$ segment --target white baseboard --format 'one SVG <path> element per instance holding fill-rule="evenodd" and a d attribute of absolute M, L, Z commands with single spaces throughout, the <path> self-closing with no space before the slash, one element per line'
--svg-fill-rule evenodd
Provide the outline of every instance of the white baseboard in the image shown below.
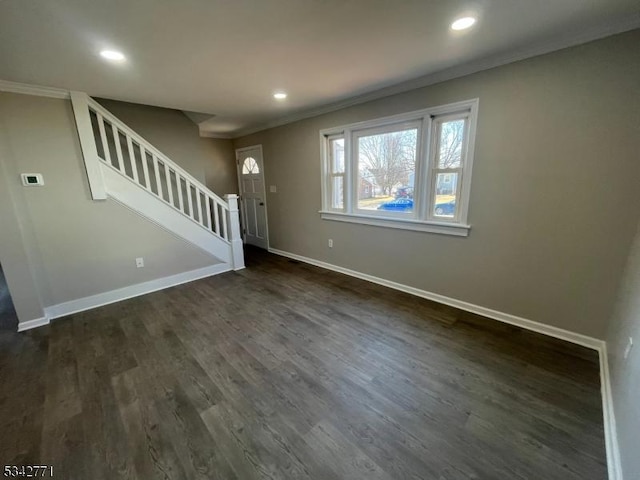
<path fill-rule="evenodd" d="M 601 387 L 607 462 L 609 475 L 609 480 L 623 480 L 620 462 L 616 428 L 613 406 L 606 346 L 605 341 L 502 312 L 431 292 L 370 275 L 300 255 L 272 248 L 269 248 L 269 252 L 368 281 L 407 293 L 506 323 L 596 350 L 599 354 Z"/>
<path fill-rule="evenodd" d="M 351 276 L 417 296 L 466 311 L 529 330 L 590 348 L 599 351 L 604 343 L 602 340 L 541 323 L 460 300 L 377 277 L 328 263 L 277 249 L 269 248 L 269 252 L 297 260 Z"/>
<path fill-rule="evenodd" d="M 609 480 L 623 480 L 623 476 L 620 458 L 619 448 L 611 385 L 610 373 L 606 343 L 603 342 L 602 348 L 599 350 L 600 358 L 600 371 L 602 402 L 607 459 L 608 473 Z"/>
<path fill-rule="evenodd" d="M 50 319 L 47 316 L 35 319 L 22 322 L 21 321 L 18 325 L 17 332 L 21 332 L 42 326 L 49 324 Z"/>
<path fill-rule="evenodd" d="M 124 300 L 192 281 L 233 270 L 228 263 L 222 263 L 141 283 L 62 303 L 45 308 L 45 315 L 50 320 Z"/>

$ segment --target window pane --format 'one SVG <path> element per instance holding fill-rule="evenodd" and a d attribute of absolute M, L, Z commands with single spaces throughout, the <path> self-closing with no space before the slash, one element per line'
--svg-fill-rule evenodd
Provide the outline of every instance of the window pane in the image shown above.
<path fill-rule="evenodd" d="M 331 204 L 332 208 L 343 209 L 343 201 L 344 197 L 343 188 L 344 183 L 343 180 L 344 176 L 335 176 L 332 180 L 332 185 Z"/>
<path fill-rule="evenodd" d="M 415 174 L 418 128 L 414 128 L 369 136 L 358 137 L 358 209 L 377 210 L 391 212 L 413 212 L 413 191 Z"/>
<path fill-rule="evenodd" d="M 255 159 L 251 157 L 247 157 L 244 161 L 243 165 L 242 172 L 243 175 L 254 174 L 259 174 L 260 172 L 259 167 Z"/>
<path fill-rule="evenodd" d="M 330 140 L 331 169 L 332 173 L 344 173 L 344 139 L 342 138 Z"/>
<path fill-rule="evenodd" d="M 435 200 L 434 201 L 433 214 L 435 217 L 454 218 L 456 211 L 456 197 L 458 177 L 458 173 L 437 173 L 436 178 Z"/>
<path fill-rule="evenodd" d="M 462 160 L 462 150 L 465 126 L 465 118 L 441 123 L 440 128 L 440 137 L 438 157 L 438 164 L 437 168 L 460 168 Z"/>

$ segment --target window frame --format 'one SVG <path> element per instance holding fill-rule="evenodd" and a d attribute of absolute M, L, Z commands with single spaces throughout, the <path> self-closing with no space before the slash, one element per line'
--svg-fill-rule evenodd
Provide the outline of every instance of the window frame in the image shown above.
<path fill-rule="evenodd" d="M 467 224 L 479 99 L 468 100 L 321 130 L 320 136 L 322 175 L 322 208 L 320 212 L 321 219 L 462 236 L 467 236 L 471 227 Z M 416 161 L 414 179 L 414 207 L 412 212 L 383 212 L 358 208 L 358 198 L 359 166 L 357 138 L 370 135 L 399 131 L 417 127 Z M 439 152 L 438 125 L 458 118 L 466 118 L 460 167 L 445 169 L 437 168 L 436 156 Z M 436 216 L 434 210 L 437 173 L 458 173 L 456 188 L 456 215 L 452 218 Z M 343 208 L 335 208 L 331 206 L 332 184 L 331 159 L 329 155 L 330 140 L 344 138 L 344 159 Z"/>
<path fill-rule="evenodd" d="M 429 196 L 427 204 L 428 208 L 426 218 L 429 221 L 447 221 L 453 223 L 460 223 L 460 218 L 462 217 L 463 205 L 468 205 L 468 198 L 464 198 L 462 193 L 464 185 L 464 181 L 467 175 L 468 153 L 468 139 L 470 128 L 470 112 L 459 112 L 455 113 L 438 115 L 432 118 L 430 150 L 428 162 L 430 170 L 430 183 L 428 188 Z M 438 167 L 438 155 L 440 152 L 440 135 L 443 123 L 457 120 L 463 118 L 467 120 L 463 134 L 463 140 L 460 167 L 446 168 Z M 440 173 L 450 176 L 452 181 L 453 174 L 457 174 L 456 185 L 456 200 L 457 206 L 455 214 L 451 220 L 443 220 L 441 216 L 436 216 L 435 211 L 434 192 L 437 192 L 437 175 Z M 466 222 L 466 211 L 465 213 L 465 224 Z"/>
<path fill-rule="evenodd" d="M 338 134 L 339 135 L 330 135 L 326 137 L 327 155 L 327 170 L 325 175 L 327 184 L 326 186 L 326 190 L 331 197 L 327 199 L 327 206 L 333 211 L 343 211 L 346 203 L 345 198 L 347 186 L 346 184 L 347 176 L 346 153 L 342 152 L 344 156 L 343 161 L 343 172 L 335 172 L 334 165 L 335 161 L 331 147 L 331 142 L 337 140 L 344 139 L 343 136 Z M 342 200 L 343 208 L 333 207 L 333 183 L 334 179 L 342 177 L 342 188 L 343 196 Z M 346 144 L 343 148 L 346 150 Z"/>
<path fill-rule="evenodd" d="M 368 128 L 359 129 L 351 132 L 352 138 L 352 158 L 355 159 L 359 157 L 359 142 L 356 140 L 361 137 L 371 136 L 416 129 L 417 130 L 416 155 L 415 165 L 418 165 L 420 153 L 420 141 L 423 125 L 421 121 L 410 121 L 406 122 L 399 122 Z M 359 159 L 351 162 L 350 166 L 352 170 L 351 179 L 351 184 L 352 194 L 356 197 L 353 199 L 352 212 L 356 214 L 380 217 L 386 217 L 391 213 L 393 217 L 412 219 L 416 219 L 416 205 L 414 201 L 414 207 L 412 212 L 381 212 L 374 210 L 363 209 L 358 207 L 359 185 L 360 176 L 359 173 Z M 345 169 L 347 165 L 347 157 L 345 151 Z"/>

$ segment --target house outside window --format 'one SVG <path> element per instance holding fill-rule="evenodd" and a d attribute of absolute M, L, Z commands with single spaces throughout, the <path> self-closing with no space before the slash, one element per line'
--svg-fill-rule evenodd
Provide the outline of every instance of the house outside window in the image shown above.
<path fill-rule="evenodd" d="M 478 99 L 466 101 L 320 131 L 323 173 L 322 186 L 323 198 L 321 214 L 322 219 L 466 236 L 470 227 L 467 222 L 478 103 Z"/>

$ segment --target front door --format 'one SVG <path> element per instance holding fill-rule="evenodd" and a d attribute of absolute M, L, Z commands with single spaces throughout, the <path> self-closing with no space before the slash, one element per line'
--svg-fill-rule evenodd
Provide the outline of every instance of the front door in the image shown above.
<path fill-rule="evenodd" d="M 244 238 L 245 243 L 268 249 L 267 220 L 263 162 L 261 145 L 236 150 L 236 154 L 241 202 L 241 208 Z"/>

